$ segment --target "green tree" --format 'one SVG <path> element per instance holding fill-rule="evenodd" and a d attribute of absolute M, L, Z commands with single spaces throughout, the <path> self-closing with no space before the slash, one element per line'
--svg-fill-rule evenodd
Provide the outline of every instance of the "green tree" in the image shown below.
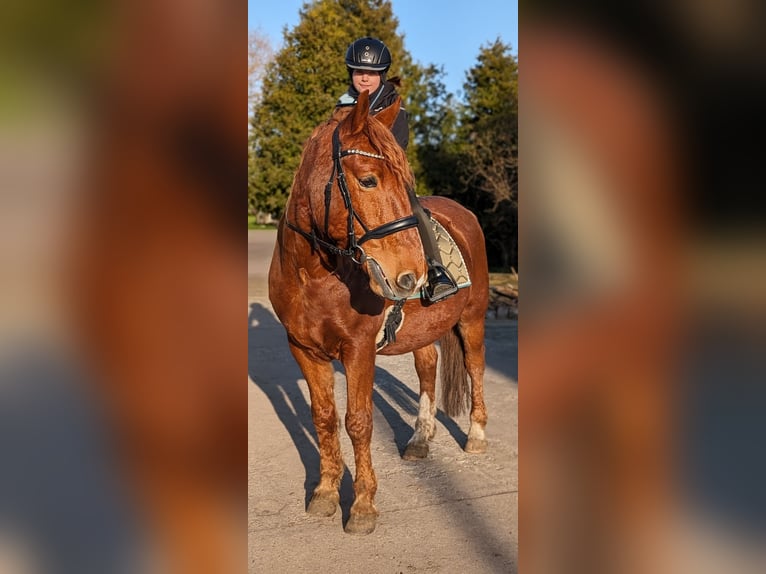
<path fill-rule="evenodd" d="M 249 207 L 280 215 L 286 202 L 304 143 L 314 128 L 329 117 L 339 96 L 348 88 L 348 75 L 343 61 L 347 47 L 357 37 L 368 35 L 380 38 L 390 48 L 393 61 L 389 76 L 401 75 L 406 77 L 417 70 L 403 46 L 403 40 L 397 32 L 398 20 L 394 17 L 390 0 L 317 0 L 305 3 L 300 11 L 300 21 L 293 29 L 284 31 L 284 44 L 268 67 L 262 84 L 261 99 L 254 109 L 250 142 L 251 158 L 249 169 Z M 405 98 L 409 87 L 406 83 L 400 91 Z"/>
<path fill-rule="evenodd" d="M 457 199 L 475 211 L 485 231 L 490 263 L 504 268 L 517 267 L 518 191 L 518 62 L 511 52 L 511 47 L 498 39 L 481 49 L 475 66 L 469 70 L 464 84 L 465 102 L 459 113 L 458 142 L 456 151 L 460 184 Z"/>
<path fill-rule="evenodd" d="M 450 174 L 454 172 L 455 161 L 451 149 L 454 145 L 457 122 L 456 107 L 453 94 L 447 92 L 442 80 L 443 70 L 432 65 L 413 70 L 412 86 L 407 102 L 411 131 L 412 146 L 408 151 L 408 158 L 416 178 L 418 195 L 453 195 Z"/>

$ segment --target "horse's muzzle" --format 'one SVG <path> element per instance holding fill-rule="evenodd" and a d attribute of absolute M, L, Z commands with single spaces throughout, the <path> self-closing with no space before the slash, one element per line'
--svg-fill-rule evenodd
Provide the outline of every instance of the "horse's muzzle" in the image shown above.
<path fill-rule="evenodd" d="M 401 273 L 397 278 L 396 281 L 397 286 L 407 291 L 412 292 L 416 285 L 417 281 L 416 276 L 414 272 L 409 271 Z"/>
<path fill-rule="evenodd" d="M 380 296 L 392 300 L 403 299 L 415 294 L 422 281 L 418 281 L 416 273 L 413 271 L 406 270 L 398 274 L 395 283 L 391 283 L 376 260 L 368 256 L 366 262 L 369 274 L 371 278 L 371 289 Z"/>

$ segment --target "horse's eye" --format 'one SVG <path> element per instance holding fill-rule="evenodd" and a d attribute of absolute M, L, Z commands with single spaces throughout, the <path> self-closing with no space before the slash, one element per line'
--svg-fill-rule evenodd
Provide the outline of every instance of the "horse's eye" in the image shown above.
<path fill-rule="evenodd" d="M 359 180 L 360 185 L 365 188 L 372 188 L 377 186 L 377 178 L 374 176 L 367 176 L 360 179 Z"/>

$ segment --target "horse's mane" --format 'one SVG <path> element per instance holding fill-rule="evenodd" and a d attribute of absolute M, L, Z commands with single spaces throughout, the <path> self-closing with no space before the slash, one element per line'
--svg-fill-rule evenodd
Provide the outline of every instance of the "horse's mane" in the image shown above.
<path fill-rule="evenodd" d="M 407 160 L 406 154 L 397 142 L 389 128 L 375 118 L 375 116 L 370 116 L 368 120 L 369 136 L 371 145 L 375 148 L 376 152 L 384 156 L 391 167 L 396 176 L 398 184 L 406 188 L 414 188 L 414 176 Z M 398 99 L 393 105 L 399 105 Z"/>

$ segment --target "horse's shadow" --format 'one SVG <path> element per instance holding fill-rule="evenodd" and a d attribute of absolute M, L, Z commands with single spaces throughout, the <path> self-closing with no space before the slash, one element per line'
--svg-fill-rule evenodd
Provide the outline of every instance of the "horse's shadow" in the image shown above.
<path fill-rule="evenodd" d="M 311 408 L 297 382 L 304 377 L 289 350 L 283 328 L 271 311 L 259 303 L 251 303 L 248 321 L 248 375 L 270 401 L 275 413 L 293 441 L 305 470 L 304 491 L 304 504 L 307 509 L 313 491 L 319 480 L 320 459 L 317 446 L 318 442 L 311 415 Z M 419 394 L 382 368 L 376 366 L 373 403 L 390 427 L 400 456 L 404 453 L 407 443 L 414 431 L 412 425 L 405 421 L 401 412 L 411 416 L 413 421 L 417 416 Z M 340 489 L 340 503 L 343 515 L 343 524 L 347 522 L 353 498 L 353 478 L 345 466 Z M 436 417 L 461 447 L 465 445 L 467 437 L 457 423 L 438 410 Z M 340 363 L 334 362 L 335 370 L 345 376 L 345 371 Z M 337 404 L 340 418 L 345 410 L 345 405 Z"/>
<path fill-rule="evenodd" d="M 417 419 L 419 400 L 419 393 L 406 385 L 387 371 L 376 366 L 375 371 L 375 385 L 373 389 L 373 404 L 386 420 L 393 433 L 395 443 L 400 456 L 403 455 L 408 442 L 414 432 L 414 428 L 404 420 L 396 406 L 413 420 Z M 463 448 L 467 440 L 467 435 L 454 420 L 444 414 L 441 410 L 436 410 L 436 419 L 442 424 L 457 443 Z M 339 370 L 343 372 L 341 366 Z"/>

